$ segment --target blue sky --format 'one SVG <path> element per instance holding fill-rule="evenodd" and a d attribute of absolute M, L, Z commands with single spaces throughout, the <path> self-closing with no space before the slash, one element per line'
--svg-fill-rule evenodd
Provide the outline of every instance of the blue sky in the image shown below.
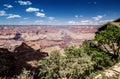
<path fill-rule="evenodd" d="M 9 25 L 7 24 L 14 25 L 94 25 L 103 24 L 109 21 L 111 21 L 120 17 L 120 0 L 0 0 L 0 24 Z"/>

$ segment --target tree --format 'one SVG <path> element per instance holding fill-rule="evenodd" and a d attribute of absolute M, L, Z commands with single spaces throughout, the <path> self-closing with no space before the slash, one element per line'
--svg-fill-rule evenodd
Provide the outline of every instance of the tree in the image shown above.
<path fill-rule="evenodd" d="M 102 69 L 104 69 L 102 68 L 107 67 L 113 65 L 112 61 L 111 60 L 111 56 L 110 56 L 104 52 L 103 51 L 93 50 L 92 53 L 92 60 L 95 61 L 95 65 L 96 67 L 95 68 L 99 69 L 97 68 Z"/>
<path fill-rule="evenodd" d="M 39 73 L 40 79 L 51 79 L 49 78 L 53 79 L 57 79 L 60 78 L 60 73 L 59 75 L 60 67 L 60 59 L 61 55 L 60 55 L 59 51 L 56 50 L 54 51 L 50 54 L 50 57 L 46 58 L 43 60 L 39 61 L 40 65 L 40 72 Z"/>
<path fill-rule="evenodd" d="M 78 47 L 72 45 L 72 46 L 67 47 L 64 49 L 65 53 L 66 56 L 69 57 L 81 57 L 82 55 L 80 48 L 76 48 Z"/>
<path fill-rule="evenodd" d="M 96 42 L 99 47 L 100 48 L 104 51 L 108 53 L 112 54 L 113 58 L 117 58 L 118 60 L 120 53 L 120 28 L 111 24 L 110 23 L 107 27 L 107 29 L 105 30 L 100 31 L 96 36 L 94 41 L 96 41 Z"/>
<path fill-rule="evenodd" d="M 63 72 L 62 70 L 63 73 L 61 74 L 65 74 L 67 79 L 78 79 L 82 78 L 87 77 L 93 68 L 93 64 L 94 64 L 91 59 L 91 55 L 90 57 L 87 53 L 83 53 L 81 48 L 77 48 L 76 46 L 69 46 L 71 47 L 67 47 L 65 50 L 65 54 L 66 56 L 64 62 L 62 63 L 65 63 L 61 65 L 63 65 L 63 70 L 62 68 Z"/>
<path fill-rule="evenodd" d="M 95 43 L 95 41 L 86 41 L 83 43 L 83 46 L 81 48 L 85 54 L 86 52 L 90 57 L 91 55 L 92 60 L 94 63 L 94 67 L 95 71 L 97 69 L 102 69 L 109 66 L 113 65 L 113 61 L 111 59 L 111 55 L 110 54 L 105 52 L 101 49 L 100 50 L 99 45 L 98 47 Z"/>
<path fill-rule="evenodd" d="M 80 48 L 76 48 L 75 46 L 69 46 L 71 47 L 67 47 L 65 50 L 65 56 L 59 55 L 61 54 L 57 51 L 52 52 L 50 56 L 51 57 L 49 57 L 45 59 L 40 62 L 39 61 L 41 68 L 40 66 L 40 71 L 39 73 L 40 79 L 56 79 L 60 78 L 61 79 L 61 78 L 72 79 L 79 79 L 84 77 L 88 77 L 87 76 L 93 68 L 93 64 L 95 64 L 91 61 L 91 57 L 90 56 L 86 54 L 82 54 L 82 52 L 80 52 Z"/>
<path fill-rule="evenodd" d="M 49 57 L 45 59 L 40 62 L 41 66 L 40 71 L 40 79 L 50 79 L 48 78 L 56 79 L 60 78 L 73 79 L 82 79 L 86 77 L 92 72 L 94 73 L 98 67 L 100 70 L 104 70 L 102 69 L 110 66 L 113 65 L 113 61 L 111 59 L 116 57 L 118 60 L 120 53 L 120 28 L 117 27 L 110 24 L 109 23 L 106 30 L 103 30 L 98 33 L 93 41 L 85 41 L 82 47 L 80 48 L 78 48 L 74 46 L 72 46 L 65 48 L 65 52 L 64 54 L 65 56 L 60 55 L 59 52 L 60 51 L 55 51 L 52 53 L 51 53 L 50 57 Z"/>

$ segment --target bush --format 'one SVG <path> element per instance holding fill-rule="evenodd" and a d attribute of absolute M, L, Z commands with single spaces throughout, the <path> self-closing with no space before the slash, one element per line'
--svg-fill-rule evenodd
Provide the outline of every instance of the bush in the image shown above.
<path fill-rule="evenodd" d="M 61 56 L 59 52 L 57 51 L 52 52 L 50 55 L 51 56 L 39 62 L 41 67 L 40 66 L 40 71 L 39 73 L 40 79 L 50 79 L 48 78 L 55 79 L 61 78 L 74 79 L 79 79 L 84 77 L 88 77 L 87 76 L 93 68 L 93 62 L 91 61 L 91 57 L 86 54 L 82 54 L 80 51 L 80 48 L 77 48 L 73 46 L 66 48 L 65 51 L 65 56 Z"/>
<path fill-rule="evenodd" d="M 51 79 L 49 78 L 54 79 L 60 78 L 59 69 L 60 71 L 60 59 L 61 55 L 60 55 L 59 51 L 56 50 L 51 53 L 49 58 L 45 58 L 44 60 L 39 61 L 40 65 L 40 72 L 39 73 L 40 79 Z"/>

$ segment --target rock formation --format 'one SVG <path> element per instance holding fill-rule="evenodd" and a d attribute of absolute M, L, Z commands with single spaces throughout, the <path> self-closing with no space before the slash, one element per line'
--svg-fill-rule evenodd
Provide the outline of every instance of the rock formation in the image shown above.
<path fill-rule="evenodd" d="M 0 76 L 1 76 L 5 77 L 3 76 L 12 77 L 15 75 L 19 75 L 22 71 L 23 68 L 29 69 L 27 70 L 33 69 L 37 67 L 37 61 L 49 55 L 45 52 L 40 52 L 39 50 L 35 50 L 29 46 L 25 43 L 22 43 L 20 46 L 16 47 L 14 51 L 12 52 L 11 53 L 8 49 L 4 48 L 0 48 Z"/>

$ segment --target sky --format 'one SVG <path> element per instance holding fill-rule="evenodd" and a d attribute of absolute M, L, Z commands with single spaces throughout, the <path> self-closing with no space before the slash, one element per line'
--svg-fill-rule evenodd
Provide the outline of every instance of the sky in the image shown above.
<path fill-rule="evenodd" d="M 107 22 L 112 21 L 120 17 L 120 0 L 0 0 L 0 25 L 96 25 L 103 24 Z"/>

